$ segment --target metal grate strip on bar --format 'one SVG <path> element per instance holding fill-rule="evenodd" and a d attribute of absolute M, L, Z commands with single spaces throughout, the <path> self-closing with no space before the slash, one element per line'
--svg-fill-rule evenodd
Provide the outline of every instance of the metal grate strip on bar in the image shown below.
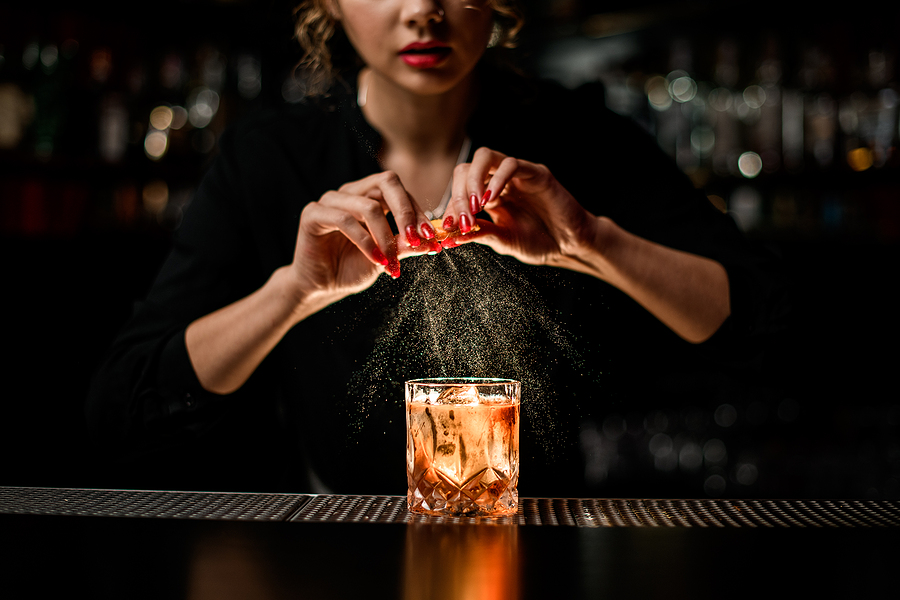
<path fill-rule="evenodd" d="M 521 498 L 518 514 L 510 517 L 493 518 L 437 517 L 410 514 L 405 507 L 405 497 L 395 496 L 316 496 L 291 517 L 290 521 L 345 522 L 434 522 L 596 527 L 689 527 L 712 528 L 837 527 L 900 527 L 897 501 L 864 502 L 852 501 L 753 500 L 562 499 Z"/>
<path fill-rule="evenodd" d="M 266 494 L 117 490 L 59 488 L 20 488 L 0 487 L 0 513 L 87 516 L 106 516 L 230 520 L 284 521 L 306 501 L 309 497 L 290 494 Z"/>
<path fill-rule="evenodd" d="M 414 522 L 585 527 L 804 528 L 879 528 L 900 526 L 900 501 L 844 500 L 640 499 L 572 499 L 522 498 L 517 515 L 500 518 L 433 517 L 408 513 L 405 496 L 384 496 L 235 493 L 0 487 L 0 513 L 18 514 L 106 516 L 259 521 L 380 523 L 410 523 Z"/>

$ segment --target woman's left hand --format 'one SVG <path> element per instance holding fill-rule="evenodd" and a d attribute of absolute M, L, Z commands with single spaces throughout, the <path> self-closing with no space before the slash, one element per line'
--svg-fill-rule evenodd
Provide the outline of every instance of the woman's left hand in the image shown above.
<path fill-rule="evenodd" d="M 561 267 L 598 277 L 625 292 L 685 340 L 695 343 L 705 341 L 718 329 L 730 313 L 730 292 L 728 275 L 723 266 L 715 260 L 664 246 L 629 233 L 604 216 L 596 216 L 586 211 L 556 179 L 545 166 L 510 157 L 482 147 L 477 151 L 472 163 L 458 166 L 454 176 L 454 196 L 444 219 L 456 218 L 462 233 L 442 240 L 444 248 L 475 241 L 489 246 L 499 253 L 510 255 L 525 263 Z M 477 229 L 468 223 L 480 209 L 484 209 L 494 222 L 477 219 Z"/>
<path fill-rule="evenodd" d="M 578 268 L 573 262 L 586 246 L 596 248 L 598 232 L 596 217 L 585 210 L 555 178 L 546 166 L 511 157 L 487 148 L 480 148 L 475 154 L 471 163 L 459 165 L 454 173 L 452 201 L 445 213 L 445 229 L 459 229 L 459 233 L 442 241 L 443 247 L 454 247 L 472 240 L 487 245 L 499 253 L 512 256 L 525 263 Z M 483 209 L 491 217 L 491 221 L 474 218 Z"/>

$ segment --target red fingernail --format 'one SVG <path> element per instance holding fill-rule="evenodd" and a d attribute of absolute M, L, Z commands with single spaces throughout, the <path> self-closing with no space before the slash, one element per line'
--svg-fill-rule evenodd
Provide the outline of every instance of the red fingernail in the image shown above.
<path fill-rule="evenodd" d="M 394 279 L 398 279 L 400 276 L 400 266 L 398 260 L 389 266 L 389 272 L 390 276 Z"/>
<path fill-rule="evenodd" d="M 372 252 L 372 255 L 376 262 L 377 262 L 383 266 L 388 266 L 389 262 L 387 258 L 379 248 L 376 246 Z"/>
<path fill-rule="evenodd" d="M 473 194 L 469 197 L 470 206 L 470 210 L 474 213 L 478 213 L 481 207 L 478 200 L 477 195 Z"/>
<path fill-rule="evenodd" d="M 468 215 L 464 214 L 459 216 L 460 220 L 460 230 L 464 233 L 469 232 L 471 228 L 471 224 Z"/>
<path fill-rule="evenodd" d="M 481 207 L 483 207 L 490 201 L 491 197 L 491 190 L 486 190 L 481 200 Z"/>
<path fill-rule="evenodd" d="M 405 229 L 406 238 L 408 242 L 411 247 L 417 247 L 421 244 L 421 239 L 417 233 L 414 225 L 408 225 Z"/>
<path fill-rule="evenodd" d="M 435 237 L 435 232 L 430 223 L 423 223 L 420 228 L 423 235 L 426 239 L 431 239 Z"/>
<path fill-rule="evenodd" d="M 442 225 L 443 229 L 447 231 L 451 231 L 454 227 L 454 219 L 452 215 L 448 215 L 444 220 Z"/>

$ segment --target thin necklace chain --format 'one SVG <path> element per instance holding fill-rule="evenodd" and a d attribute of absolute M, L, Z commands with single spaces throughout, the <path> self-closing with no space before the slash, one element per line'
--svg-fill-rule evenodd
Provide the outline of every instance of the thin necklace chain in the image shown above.
<path fill-rule="evenodd" d="M 429 220 L 437 219 L 442 217 L 449 203 L 452 193 L 452 188 L 453 178 L 451 174 L 450 179 L 440 202 L 433 210 L 424 210 L 425 214 Z M 361 83 L 358 90 L 357 99 L 357 105 L 361 108 L 366 105 L 368 92 L 368 78 L 365 73 L 361 78 Z M 467 161 L 471 148 L 471 139 L 466 135 L 461 146 L 456 165 L 462 164 Z"/>
<path fill-rule="evenodd" d="M 453 178 L 451 173 L 450 179 L 440 202 L 438 206 L 431 210 L 424 211 L 429 220 L 437 219 L 442 217 L 449 203 L 452 193 Z M 471 147 L 471 140 L 467 135 L 463 141 L 456 163 L 456 166 L 467 161 Z"/>

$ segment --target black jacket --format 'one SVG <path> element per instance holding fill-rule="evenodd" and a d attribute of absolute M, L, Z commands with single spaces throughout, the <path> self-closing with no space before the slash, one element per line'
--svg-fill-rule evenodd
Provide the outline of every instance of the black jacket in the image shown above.
<path fill-rule="evenodd" d="M 595 89 L 570 91 L 553 84 L 495 75 L 468 127 L 474 149 L 483 146 L 545 165 L 590 212 L 606 215 L 633 234 L 722 262 L 729 275 L 732 315 L 712 339 L 695 347 L 681 340 L 623 294 L 604 283 L 580 274 L 523 265 L 475 244 L 402 262 L 403 276 L 395 281 L 383 275 L 372 288 L 329 307 L 295 327 L 240 390 L 226 397 L 204 392 L 193 371 L 184 344 L 184 329 L 193 320 L 241 298 L 262 286 L 273 271 L 291 261 L 301 209 L 326 191 L 378 171 L 379 136 L 363 119 L 352 91 L 257 114 L 231 127 L 220 140 L 220 152 L 186 211 L 173 248 L 147 298 L 138 305 L 95 377 L 86 408 L 90 426 L 111 457 L 116 457 L 122 486 L 254 490 L 311 491 L 310 470 L 331 490 L 352 493 L 404 494 L 404 438 L 403 381 L 414 377 L 448 375 L 517 377 L 523 381 L 522 492 L 526 495 L 579 493 L 578 425 L 611 411 L 706 401 L 709 375 L 754 365 L 764 339 L 783 325 L 784 297 L 775 259 L 742 236 L 729 216 L 717 211 L 640 127 L 606 109 Z"/>

